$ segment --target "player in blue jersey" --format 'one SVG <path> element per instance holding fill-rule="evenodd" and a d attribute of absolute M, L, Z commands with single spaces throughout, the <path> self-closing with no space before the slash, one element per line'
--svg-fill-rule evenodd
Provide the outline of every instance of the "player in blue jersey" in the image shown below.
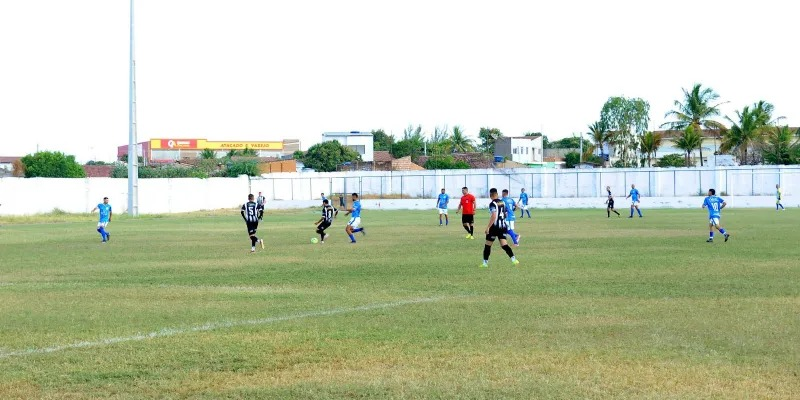
<path fill-rule="evenodd" d="M 633 218 L 634 210 L 636 210 L 640 218 L 642 217 L 642 213 L 639 206 L 641 195 L 637 188 L 636 190 L 635 184 L 631 184 L 631 190 L 626 198 L 626 199 L 631 198 L 630 214 L 629 218 Z"/>
<path fill-rule="evenodd" d="M 442 226 L 443 223 L 442 216 L 444 216 L 444 224 L 449 225 L 448 209 L 448 205 L 450 197 L 447 193 L 446 195 L 446 190 L 442 187 L 441 192 L 438 196 L 436 206 L 438 210 L 439 216 L 439 226 Z"/>
<path fill-rule="evenodd" d="M 521 192 L 519 196 L 519 199 L 518 203 L 517 203 L 521 211 L 521 215 L 520 218 L 524 218 L 524 214 L 527 212 L 529 218 L 531 218 L 531 215 L 528 206 L 529 197 L 527 193 L 525 192 L 525 188 L 521 188 Z"/>
<path fill-rule="evenodd" d="M 353 234 L 360 231 L 363 235 L 367 235 L 363 227 L 359 227 L 361 220 L 360 214 L 361 212 L 361 206 L 358 194 L 356 193 L 352 193 L 352 208 L 348 209 L 346 215 L 350 215 L 351 217 L 346 226 L 346 231 L 352 243 L 357 243 Z"/>
<path fill-rule="evenodd" d="M 703 203 L 702 207 L 708 209 L 709 215 L 709 237 L 707 242 L 713 242 L 714 232 L 714 227 L 723 235 L 726 243 L 731 235 L 725 231 L 725 229 L 721 227 L 720 220 L 721 211 L 727 204 L 723 199 L 715 195 L 715 189 L 709 189 L 708 194 Z"/>
<path fill-rule="evenodd" d="M 110 222 L 112 217 L 112 208 L 109 202 L 108 196 L 103 198 L 103 203 L 98 204 L 95 208 L 92 209 L 92 213 L 97 210 L 99 210 L 99 220 L 97 226 L 97 232 L 101 234 L 102 242 L 104 243 L 110 240 L 110 233 L 105 229 Z"/>
<path fill-rule="evenodd" d="M 503 188 L 501 201 L 502 200 L 505 206 L 506 217 L 507 233 L 511 236 L 513 244 L 516 246 L 519 246 L 519 240 L 521 236 L 515 233 L 515 219 L 516 221 L 515 212 L 515 202 L 513 198 L 509 197 L 509 191 Z"/>

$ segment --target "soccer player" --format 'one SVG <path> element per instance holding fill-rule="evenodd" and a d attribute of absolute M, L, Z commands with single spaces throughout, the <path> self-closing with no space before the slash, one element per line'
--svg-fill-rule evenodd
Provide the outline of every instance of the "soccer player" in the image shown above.
<path fill-rule="evenodd" d="M 258 192 L 258 196 L 256 199 L 256 203 L 263 211 L 265 204 L 265 198 L 262 194 L 262 192 Z M 262 212 L 262 217 L 259 217 L 259 221 L 260 220 L 263 218 L 263 214 Z"/>
<path fill-rule="evenodd" d="M 707 241 L 709 243 L 713 242 L 714 232 L 715 227 L 720 233 L 724 235 L 725 242 L 727 242 L 730 236 L 722 226 L 721 228 L 720 219 L 721 210 L 727 205 L 723 199 L 715 195 L 715 189 L 711 188 L 708 192 L 708 197 L 705 198 L 702 207 L 708 209 L 709 215 L 709 237 Z"/>
<path fill-rule="evenodd" d="M 515 202 L 513 198 L 509 197 L 509 191 L 506 189 L 502 189 L 502 201 L 505 207 L 504 209 L 506 213 L 507 232 L 511 236 L 513 244 L 516 246 L 519 246 L 519 240 L 521 236 L 514 232 L 515 226 L 515 219 L 516 219 L 514 211 Z"/>
<path fill-rule="evenodd" d="M 256 236 L 256 232 L 258 227 L 258 221 L 262 219 L 264 209 L 254 201 L 254 194 L 248 194 L 248 202 L 242 205 L 241 210 L 241 214 L 246 224 L 251 243 L 251 253 L 254 253 L 256 248 L 256 244 L 260 243 L 262 249 L 264 249 L 264 241 Z"/>
<path fill-rule="evenodd" d="M 778 211 L 779 206 L 781 210 L 785 210 L 784 206 L 781 203 L 782 192 L 780 186 L 780 184 L 776 184 L 776 211 Z"/>
<path fill-rule="evenodd" d="M 607 206 L 607 214 L 609 219 L 610 217 L 610 212 L 614 212 L 618 217 L 621 217 L 621 214 L 615 210 L 614 205 L 614 199 L 611 192 L 610 187 L 611 186 L 607 186 L 606 189 L 607 191 L 608 197 L 605 203 Z"/>
<path fill-rule="evenodd" d="M 110 240 L 110 233 L 105 229 L 110 222 L 112 217 L 112 207 L 109 203 L 108 197 L 104 197 L 102 202 L 92 209 L 92 213 L 97 210 L 99 210 L 99 220 L 97 226 L 97 232 L 101 234 L 102 243 L 105 243 Z"/>
<path fill-rule="evenodd" d="M 630 209 L 630 214 L 629 218 L 633 218 L 634 207 L 638 213 L 639 217 L 642 218 L 642 213 L 639 208 L 640 198 L 641 196 L 639 191 L 635 188 L 635 184 L 631 184 L 631 189 L 629 195 L 625 199 L 631 198 L 632 203 Z"/>
<path fill-rule="evenodd" d="M 463 208 L 462 221 L 462 225 L 467 232 L 466 239 L 474 239 L 474 217 L 476 206 L 476 200 L 474 195 L 470 194 L 467 187 L 462 187 L 462 196 L 456 213 L 461 213 Z"/>
<path fill-rule="evenodd" d="M 450 198 L 446 193 L 445 189 L 442 188 L 437 200 L 437 207 L 439 215 L 439 226 L 442 226 L 442 216 L 444 216 L 445 221 L 445 225 L 449 225 L 448 209 L 448 205 Z"/>
<path fill-rule="evenodd" d="M 506 241 L 505 233 L 507 232 L 507 225 L 505 220 L 506 212 L 504 202 L 498 198 L 498 193 L 496 188 L 490 188 L 490 194 L 491 202 L 489 206 L 490 216 L 489 223 L 485 229 L 486 239 L 483 254 L 483 259 L 482 268 L 487 268 L 492 246 L 496 238 L 499 239 L 500 244 L 510 258 L 513 265 L 518 265 L 519 262 L 514 255 L 513 251 Z"/>
<path fill-rule="evenodd" d="M 521 211 L 521 215 L 520 218 L 524 218 L 524 214 L 527 212 L 529 219 L 531 218 L 530 212 L 528 208 L 528 203 L 529 199 L 528 195 L 525 191 L 525 188 L 521 188 L 521 192 L 519 198 L 518 204 Z"/>
<path fill-rule="evenodd" d="M 321 194 L 321 200 L 327 200 L 326 196 L 325 196 L 324 192 L 322 193 Z"/>
<path fill-rule="evenodd" d="M 317 225 L 316 233 L 320 235 L 320 243 L 324 244 L 324 240 L 330 236 L 323 231 L 332 225 L 333 220 L 338 214 L 338 210 L 330 205 L 328 199 L 326 198 L 321 202 L 323 203 L 322 214 L 321 218 L 313 224 Z"/>
<path fill-rule="evenodd" d="M 359 197 L 357 193 L 352 193 L 352 208 L 348 209 L 346 215 L 352 215 L 346 227 L 346 231 L 352 243 L 356 243 L 353 233 L 360 232 L 364 235 L 367 235 L 363 227 L 359 227 L 361 220 L 360 216 L 361 208 Z"/>

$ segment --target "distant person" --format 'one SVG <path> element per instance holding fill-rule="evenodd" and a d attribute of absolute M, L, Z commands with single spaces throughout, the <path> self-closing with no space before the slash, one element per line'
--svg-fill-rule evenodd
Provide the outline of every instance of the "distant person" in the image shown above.
<path fill-rule="evenodd" d="M 715 195 L 715 189 L 709 189 L 708 194 L 703 203 L 702 207 L 708 209 L 709 215 L 709 237 L 706 241 L 710 243 L 713 242 L 714 234 L 714 227 L 723 235 L 726 243 L 731 235 L 720 225 L 721 210 L 727 206 L 726 202 L 721 198 Z"/>
<path fill-rule="evenodd" d="M 264 209 L 255 202 L 253 194 L 248 194 L 248 202 L 242 205 L 241 212 L 242 217 L 246 223 L 247 230 L 251 241 L 251 253 L 255 252 L 257 243 L 260 243 L 262 249 L 264 249 L 264 241 L 256 236 L 259 220 L 262 220 Z"/>
<path fill-rule="evenodd" d="M 351 209 L 348 209 L 346 215 L 352 215 L 346 227 L 346 231 L 352 243 L 357 243 L 353 234 L 360 231 L 363 235 L 367 235 L 363 227 L 359 227 L 361 220 L 360 214 L 361 212 L 361 204 L 357 193 L 352 193 L 352 200 L 353 204 Z"/>
<path fill-rule="evenodd" d="M 776 184 L 776 210 L 777 212 L 780 206 L 780 210 L 785 210 L 784 206 L 781 204 L 782 196 L 782 192 L 780 186 L 780 184 Z"/>
<path fill-rule="evenodd" d="M 462 221 L 462 225 L 467 232 L 466 239 L 474 239 L 474 218 L 476 206 L 476 200 L 474 195 L 470 194 L 467 187 L 462 187 L 462 196 L 457 211 L 459 214 L 463 208 Z"/>
<path fill-rule="evenodd" d="M 502 248 L 510 258 L 513 265 L 518 265 L 519 263 L 514 254 L 513 251 L 506 241 L 507 225 L 505 219 L 506 212 L 504 202 L 498 198 L 498 193 L 496 188 L 490 188 L 490 195 L 491 201 L 489 205 L 490 216 L 489 223 L 485 230 L 486 240 L 483 252 L 483 257 L 482 268 L 487 268 L 492 246 L 495 240 L 498 239 Z"/>
<path fill-rule="evenodd" d="M 323 201 L 327 200 L 326 196 L 325 196 L 324 192 L 322 193 L 321 194 L 321 200 Z"/>
<path fill-rule="evenodd" d="M 607 193 L 607 199 L 605 203 L 607 206 L 607 217 L 610 218 L 610 214 L 612 211 L 619 217 L 621 217 L 621 214 L 615 210 L 614 203 L 614 199 L 612 195 L 612 193 L 609 186 L 606 187 Z"/>
<path fill-rule="evenodd" d="M 525 192 L 525 188 L 521 188 L 521 192 L 519 196 L 519 199 L 518 204 L 521 211 L 521 215 L 520 218 L 524 218 L 524 215 L 526 212 L 530 220 L 531 216 L 530 212 L 528 208 L 529 198 L 528 194 Z"/>
<path fill-rule="evenodd" d="M 339 201 L 341 210 L 342 209 L 346 209 L 346 203 L 344 198 L 344 194 L 343 193 L 339 195 Z"/>
<path fill-rule="evenodd" d="M 630 214 L 629 218 L 633 218 L 634 208 L 637 212 L 639 217 L 642 218 L 643 216 L 641 211 L 639 207 L 641 195 L 637 188 L 636 190 L 635 184 L 631 184 L 631 189 L 628 196 L 626 196 L 626 199 L 631 198 Z"/>
<path fill-rule="evenodd" d="M 521 236 L 515 233 L 515 219 L 516 221 L 514 206 L 515 208 L 515 202 L 513 198 L 509 197 L 509 191 L 503 188 L 501 201 L 502 200 L 505 207 L 504 209 L 506 213 L 507 232 L 511 236 L 513 244 L 516 246 L 519 246 L 519 240 Z"/>
<path fill-rule="evenodd" d="M 330 205 L 328 199 L 323 199 L 322 201 L 323 205 L 321 218 L 313 224 L 317 225 L 316 233 L 320 235 L 320 243 L 324 244 L 325 239 L 326 239 L 330 236 L 324 231 L 331 226 L 334 218 L 338 215 L 338 210 Z"/>
<path fill-rule="evenodd" d="M 103 244 L 110 240 L 110 233 L 105 229 L 110 222 L 113 214 L 112 211 L 112 207 L 109 203 L 108 197 L 104 197 L 103 202 L 99 204 L 91 210 L 92 213 L 97 210 L 99 210 L 99 220 L 97 226 L 97 232 L 101 234 L 102 242 Z"/>
<path fill-rule="evenodd" d="M 256 204 L 263 210 L 265 207 L 265 198 L 262 194 L 262 192 L 258 192 L 258 196 L 256 199 Z M 259 220 L 262 220 L 263 216 L 263 211 L 260 218 L 259 216 Z"/>
<path fill-rule="evenodd" d="M 443 223 L 442 216 L 444 216 L 445 225 L 449 225 L 448 210 L 448 205 L 450 198 L 448 194 L 446 194 L 446 190 L 442 187 L 441 192 L 438 196 L 436 206 L 438 210 L 439 218 L 439 226 L 442 226 Z"/>

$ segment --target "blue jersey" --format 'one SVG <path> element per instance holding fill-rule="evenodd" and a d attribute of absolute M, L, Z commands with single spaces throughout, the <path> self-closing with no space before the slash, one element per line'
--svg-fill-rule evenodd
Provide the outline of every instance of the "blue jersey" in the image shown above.
<path fill-rule="evenodd" d="M 630 192 L 630 196 L 633 202 L 638 202 L 640 198 L 640 194 L 638 190 L 638 189 L 633 188 Z"/>
<path fill-rule="evenodd" d="M 112 210 L 112 208 L 110 204 L 99 203 L 97 207 L 99 211 L 99 222 L 109 222 Z"/>
<path fill-rule="evenodd" d="M 506 221 L 515 221 L 515 217 L 514 208 L 515 202 L 513 198 L 509 197 L 504 197 L 500 200 L 502 200 L 505 206 L 506 216 Z"/>
<path fill-rule="evenodd" d="M 360 200 L 357 200 L 353 202 L 353 203 L 351 215 L 353 218 L 360 217 L 361 207 Z"/>
<path fill-rule="evenodd" d="M 706 197 L 704 201 L 703 206 L 707 208 L 709 213 L 709 218 L 720 218 L 720 214 L 724 201 L 721 197 L 715 196 L 710 196 Z"/>
<path fill-rule="evenodd" d="M 524 192 L 521 192 L 519 198 L 520 200 L 523 205 L 528 205 L 528 194 Z"/>
<path fill-rule="evenodd" d="M 441 209 L 444 209 L 448 207 L 449 199 L 450 199 L 449 195 L 448 195 L 444 193 L 440 193 L 438 197 L 438 203 L 437 207 Z"/>

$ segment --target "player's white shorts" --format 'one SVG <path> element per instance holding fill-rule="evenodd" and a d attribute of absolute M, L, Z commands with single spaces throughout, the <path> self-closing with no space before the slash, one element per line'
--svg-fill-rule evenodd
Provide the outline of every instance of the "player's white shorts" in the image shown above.
<path fill-rule="evenodd" d="M 526 210 L 528 209 L 528 205 L 526 204 L 520 204 L 519 208 L 523 209 L 521 210 Z"/>
<path fill-rule="evenodd" d="M 438 211 L 440 215 L 447 215 L 448 213 L 448 209 L 446 208 L 438 208 Z"/>
<path fill-rule="evenodd" d="M 508 220 L 506 221 L 507 225 L 507 229 L 512 230 L 516 229 L 515 228 L 515 220 L 508 221 Z"/>
<path fill-rule="evenodd" d="M 100 228 L 105 228 L 108 224 L 110 222 L 98 222 L 97 227 Z"/>
<path fill-rule="evenodd" d="M 641 203 L 638 200 L 636 201 L 632 201 L 631 203 L 631 207 L 637 206 Z"/>
<path fill-rule="evenodd" d="M 720 220 L 720 218 L 718 217 L 714 218 L 710 218 L 709 220 L 709 223 L 710 225 L 719 226 Z"/>
<path fill-rule="evenodd" d="M 347 225 L 348 225 L 355 229 L 359 227 L 361 220 L 361 218 L 359 217 L 353 217 L 348 221 Z"/>

